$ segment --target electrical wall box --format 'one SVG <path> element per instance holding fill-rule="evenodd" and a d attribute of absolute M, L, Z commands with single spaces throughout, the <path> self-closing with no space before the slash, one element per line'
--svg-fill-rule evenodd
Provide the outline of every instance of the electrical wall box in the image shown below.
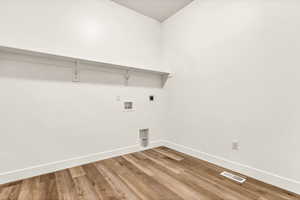
<path fill-rule="evenodd" d="M 125 101 L 123 105 L 124 107 L 124 111 L 133 111 L 134 110 L 133 107 L 134 109 L 133 105 L 134 105 L 132 101 Z"/>
<path fill-rule="evenodd" d="M 155 100 L 154 95 L 150 95 L 149 97 L 149 101 L 154 101 Z"/>

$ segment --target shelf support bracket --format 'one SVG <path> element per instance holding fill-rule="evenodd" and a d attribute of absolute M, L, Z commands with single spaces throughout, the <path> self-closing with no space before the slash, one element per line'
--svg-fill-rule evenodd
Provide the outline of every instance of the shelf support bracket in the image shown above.
<path fill-rule="evenodd" d="M 161 75 L 161 87 L 163 88 L 165 85 L 168 79 L 169 78 L 171 77 L 167 74 L 165 75 Z"/>
<path fill-rule="evenodd" d="M 80 69 L 80 64 L 78 60 L 77 59 L 73 68 L 73 74 L 72 81 L 75 82 L 80 82 L 80 72 L 79 67 Z"/>
<path fill-rule="evenodd" d="M 130 70 L 126 70 L 126 74 L 124 76 L 125 81 L 125 85 L 128 86 L 130 77 Z"/>

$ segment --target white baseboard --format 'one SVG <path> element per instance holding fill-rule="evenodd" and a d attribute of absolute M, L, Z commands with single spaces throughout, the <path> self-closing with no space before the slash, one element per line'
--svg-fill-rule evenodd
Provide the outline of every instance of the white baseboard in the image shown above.
<path fill-rule="evenodd" d="M 134 145 L 103 152 L 91 154 L 66 160 L 59 161 L 40 165 L 18 170 L 2 173 L 0 175 L 0 184 L 2 184 L 40 175 L 49 173 L 72 167 L 81 165 L 93 162 L 122 155 L 140 151 L 160 146 L 165 146 L 178 151 L 195 157 L 229 169 L 240 173 L 248 176 L 293 192 L 300 194 L 300 182 L 298 181 L 283 177 L 272 173 L 239 163 L 232 161 L 197 150 L 186 146 L 163 140 L 160 140 L 151 142 L 147 148 L 143 148 L 138 145 Z"/>
<path fill-rule="evenodd" d="M 122 155 L 140 151 L 164 145 L 163 141 L 158 140 L 151 142 L 147 148 L 143 148 L 138 145 L 134 145 L 103 152 L 90 154 L 85 156 L 82 156 L 70 159 L 53 162 L 35 166 L 30 167 L 23 169 L 11 171 L 3 173 L 0 173 L 0 184 L 12 182 L 36 176 L 53 172 L 85 164 L 93 162 Z"/>
<path fill-rule="evenodd" d="M 224 158 L 209 154 L 198 150 L 168 141 L 163 142 L 165 146 L 175 150 L 192 156 L 209 162 L 237 172 L 259 180 L 273 185 L 287 190 L 292 192 L 300 194 L 300 181 L 298 181 L 280 176 L 272 173 L 249 166 L 236 162 L 228 160 Z"/>

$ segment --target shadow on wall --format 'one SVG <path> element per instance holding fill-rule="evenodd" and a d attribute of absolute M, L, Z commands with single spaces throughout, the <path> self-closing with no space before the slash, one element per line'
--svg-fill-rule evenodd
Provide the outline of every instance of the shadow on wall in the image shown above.
<path fill-rule="evenodd" d="M 72 82 L 75 63 L 68 61 L 64 61 L 38 57 L 17 54 L 0 52 L 0 78 L 8 78 L 23 79 L 43 81 L 51 81 Z M 162 88 L 165 82 L 160 75 L 142 72 L 130 72 L 130 77 L 128 81 L 126 79 L 126 70 L 114 69 L 103 66 L 104 67 L 84 64 L 85 65 L 80 65 L 79 72 L 79 76 L 80 82 L 75 84 L 101 84 L 117 86 L 142 87 L 153 88 Z"/>

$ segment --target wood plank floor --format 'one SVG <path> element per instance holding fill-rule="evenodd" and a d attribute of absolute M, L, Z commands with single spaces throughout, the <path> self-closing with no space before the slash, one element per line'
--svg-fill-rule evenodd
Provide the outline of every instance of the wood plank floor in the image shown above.
<path fill-rule="evenodd" d="M 32 178 L 8 184 L 0 185 L 0 200 L 183 200 L 181 199 L 190 200 L 300 200 L 300 196 L 295 194 L 239 174 L 248 180 L 243 184 L 236 183 L 219 175 L 225 169 L 209 163 L 175 151 L 165 147 L 158 147 L 158 148 L 105 160 Z"/>

